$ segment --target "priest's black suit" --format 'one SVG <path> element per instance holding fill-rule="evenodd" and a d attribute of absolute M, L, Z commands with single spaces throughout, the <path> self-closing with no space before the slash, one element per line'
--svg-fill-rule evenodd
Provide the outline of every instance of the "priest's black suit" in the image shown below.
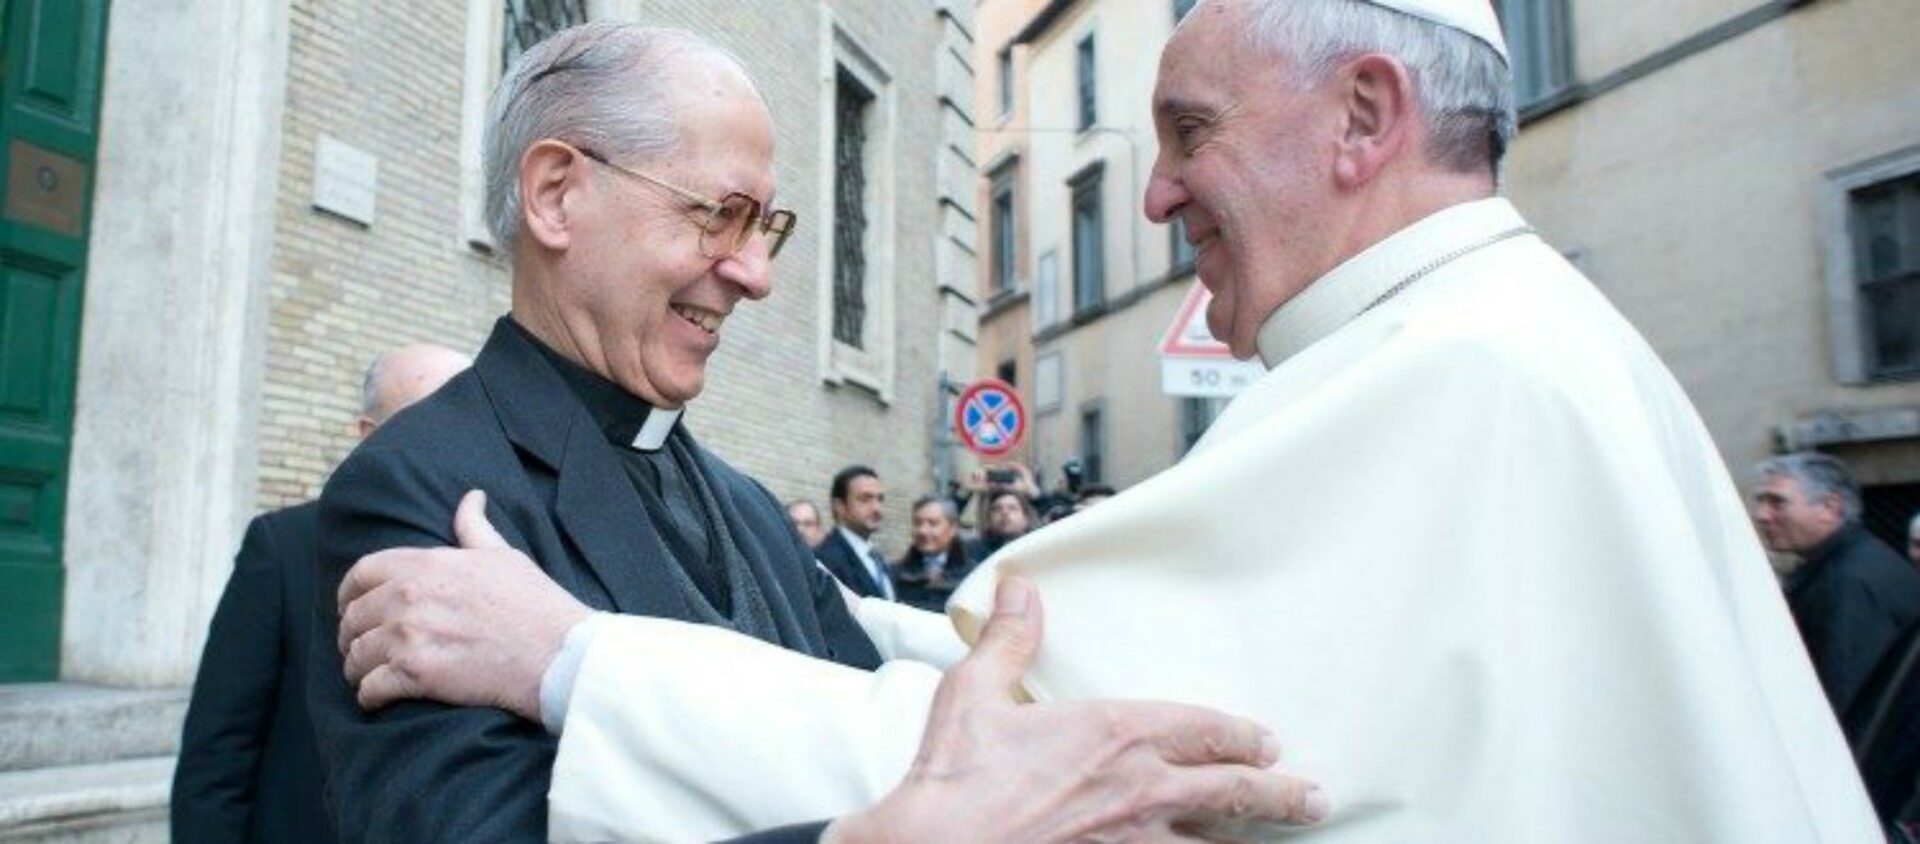
<path fill-rule="evenodd" d="M 334 596 L 346 570 L 363 555 L 394 546 L 452 546 L 451 518 L 459 500 L 471 488 L 488 492 L 487 517 L 512 546 L 527 553 L 557 582 L 594 609 L 678 619 L 700 618 L 677 565 L 617 452 L 549 352 L 503 317 L 470 370 L 382 426 L 335 471 L 321 498 L 322 539 L 310 697 L 332 804 L 343 840 L 382 842 L 545 842 L 546 799 L 557 742 L 540 725 L 498 710 L 406 701 L 368 715 L 359 710 L 341 672 Z M 685 444 L 725 519 L 769 611 L 768 635 L 790 649 L 870 669 L 880 658 L 767 490 L 687 440 Z"/>

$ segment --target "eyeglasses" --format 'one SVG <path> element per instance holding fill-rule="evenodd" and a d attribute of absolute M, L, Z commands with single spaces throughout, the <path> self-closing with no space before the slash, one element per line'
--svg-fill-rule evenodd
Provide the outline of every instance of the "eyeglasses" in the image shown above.
<path fill-rule="evenodd" d="M 717 201 L 706 199 L 686 189 L 612 162 L 596 151 L 582 147 L 574 147 L 584 156 L 619 173 L 665 190 L 700 207 L 702 213 L 700 245 L 703 257 L 716 260 L 737 255 L 755 231 L 769 238 L 769 259 L 777 255 L 797 224 L 797 216 L 790 210 L 765 210 L 757 199 L 741 192 L 731 192 Z"/>

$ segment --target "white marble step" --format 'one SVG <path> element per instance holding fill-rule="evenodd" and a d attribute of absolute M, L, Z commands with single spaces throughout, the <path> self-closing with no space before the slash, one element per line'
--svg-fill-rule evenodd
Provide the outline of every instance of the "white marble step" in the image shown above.
<path fill-rule="evenodd" d="M 0 772 L 56 768 L 127 759 L 169 756 L 176 753 L 188 697 L 187 688 L 123 689 L 68 683 L 0 685 Z"/>
<path fill-rule="evenodd" d="M 0 772 L 0 842 L 107 842 L 165 841 L 165 818 L 174 758 L 163 756 L 28 770 Z"/>

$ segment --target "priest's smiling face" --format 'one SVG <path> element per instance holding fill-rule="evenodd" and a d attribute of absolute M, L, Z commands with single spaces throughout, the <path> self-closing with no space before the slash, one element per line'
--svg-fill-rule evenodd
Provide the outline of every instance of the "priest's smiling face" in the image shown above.
<path fill-rule="evenodd" d="M 1269 315 L 1338 262 L 1332 225 L 1339 209 L 1333 175 L 1335 142 L 1341 131 L 1342 109 L 1327 86 L 1305 83 L 1288 63 L 1256 49 L 1245 36 L 1245 8 L 1235 2 L 1210 2 L 1190 13 L 1163 51 L 1153 103 L 1155 126 L 1160 147 L 1145 198 L 1145 214 L 1157 223 L 1182 218 L 1188 238 L 1198 250 L 1196 272 L 1214 296 L 1207 315 L 1209 328 L 1242 359 L 1254 355 L 1258 331 Z"/>
<path fill-rule="evenodd" d="M 522 292 L 516 278 L 514 314 L 557 350 L 658 408 L 680 408 L 703 390 L 706 365 L 737 305 L 769 294 L 771 273 L 768 238 L 755 233 L 736 253 L 724 254 L 702 241 L 708 201 L 738 192 L 757 199 L 767 208 L 773 200 L 771 115 L 748 80 L 734 68 L 717 60 L 678 72 L 674 97 L 680 132 L 675 150 L 643 160 L 626 160 L 602 150 L 545 142 L 569 154 L 570 187 L 543 204 L 541 183 L 530 187 L 528 231 L 546 246 L 536 282 Z M 535 163 L 523 181 L 541 179 Z M 536 163 L 541 146 L 536 146 L 528 160 Z"/>

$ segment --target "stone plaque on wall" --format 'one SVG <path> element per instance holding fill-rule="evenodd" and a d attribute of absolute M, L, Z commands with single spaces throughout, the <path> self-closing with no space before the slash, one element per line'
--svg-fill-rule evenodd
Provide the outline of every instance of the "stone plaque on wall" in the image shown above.
<path fill-rule="evenodd" d="M 316 208 L 368 226 L 373 224 L 376 206 L 378 161 L 374 155 L 322 134 L 318 140 L 314 170 L 315 175 L 312 204 Z"/>

